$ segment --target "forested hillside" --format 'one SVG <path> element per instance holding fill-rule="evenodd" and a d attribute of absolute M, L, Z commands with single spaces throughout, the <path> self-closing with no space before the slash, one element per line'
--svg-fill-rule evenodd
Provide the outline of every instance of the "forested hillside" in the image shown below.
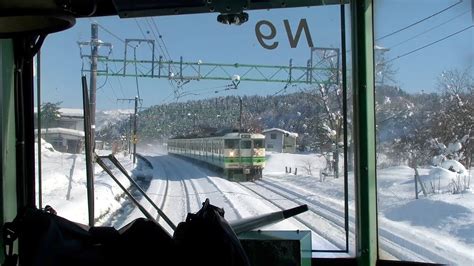
<path fill-rule="evenodd" d="M 240 129 L 240 107 L 242 107 L 242 132 L 261 132 L 265 129 L 274 127 L 298 133 L 297 143 L 300 151 L 314 151 L 318 152 L 333 151 L 336 146 L 343 149 L 343 109 L 341 93 L 338 89 L 331 90 L 321 87 L 311 90 L 276 96 L 229 96 L 158 105 L 139 112 L 138 119 L 138 135 L 140 141 L 154 140 L 193 135 L 199 136 L 212 134 L 221 130 Z M 459 158 L 464 164 L 469 164 L 473 148 L 471 139 L 474 122 L 473 115 L 473 94 L 469 91 L 461 90 L 454 92 L 447 89 L 438 93 L 424 93 L 410 94 L 394 86 L 378 86 L 376 92 L 376 124 L 378 152 L 390 157 L 390 163 L 428 164 L 433 156 L 440 155 Z M 126 138 L 130 131 L 130 121 L 127 119 L 103 128 L 98 134 L 100 139 L 109 141 Z M 347 124 L 349 141 L 352 134 L 352 95 L 348 93 L 348 115 Z M 452 155 L 446 147 L 449 143 L 463 147 Z"/>

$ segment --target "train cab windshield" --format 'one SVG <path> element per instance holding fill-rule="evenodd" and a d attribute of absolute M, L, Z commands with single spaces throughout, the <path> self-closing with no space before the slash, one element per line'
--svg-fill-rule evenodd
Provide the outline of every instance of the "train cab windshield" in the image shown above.
<path fill-rule="evenodd" d="M 260 149 L 260 148 L 264 148 L 264 140 L 253 140 L 253 148 Z"/>
<path fill-rule="evenodd" d="M 34 115 L 36 202 L 42 207 L 50 205 L 63 217 L 79 223 L 121 227 L 143 214 L 102 167 L 93 164 L 94 212 L 88 213 L 85 128 L 90 129 L 95 158 L 102 158 L 128 190 L 139 195 L 125 175 L 131 176 L 176 226 L 190 212 L 197 212 L 205 201 L 224 209 L 226 221 L 235 221 L 305 205 L 309 211 L 264 227 L 273 237 L 299 240 L 302 258 L 354 258 L 368 250 L 381 259 L 468 265 L 474 264 L 474 248 L 473 165 L 474 99 L 472 1 L 400 1 L 374 0 L 363 16 L 355 17 L 356 7 L 353 1 L 326 1 L 251 1 L 237 12 L 234 5 L 220 6 L 217 1 L 191 1 L 200 7 L 168 9 L 166 15 L 151 9 L 137 10 L 140 5 L 120 5 L 128 1 L 115 1 L 119 16 L 79 18 L 71 29 L 48 35 L 34 60 L 35 94 Z M 142 204 L 170 234 L 174 230 L 149 203 Z M 0 39 L 0 63 L 14 65 L 6 50 L 10 44 Z M 89 93 L 90 124 L 84 123 L 83 91 Z M 14 80 L 7 80 L 8 68 L 2 68 L 1 89 Z M 241 238 L 270 237 L 254 230 Z M 368 32 L 355 36 L 356 29 L 365 28 Z M 9 94 L 2 92 L 2 109 Z M 360 249 L 359 240 L 370 246 Z M 360 18 L 372 20 L 368 27 Z M 369 220 L 360 220 L 365 213 Z M 113 158 L 125 169 L 124 173 Z"/>
<path fill-rule="evenodd" d="M 224 147 L 227 149 L 234 149 L 239 147 L 239 144 L 240 140 L 229 139 L 225 139 L 227 140 L 224 140 Z"/>

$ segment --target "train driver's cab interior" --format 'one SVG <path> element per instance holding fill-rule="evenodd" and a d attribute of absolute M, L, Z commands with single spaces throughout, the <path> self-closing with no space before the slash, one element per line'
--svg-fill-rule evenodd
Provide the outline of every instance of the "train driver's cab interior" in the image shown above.
<path fill-rule="evenodd" d="M 0 265 L 9 265 L 302 265 L 474 265 L 474 2 L 469 0 L 183 0 L 0 0 Z"/>

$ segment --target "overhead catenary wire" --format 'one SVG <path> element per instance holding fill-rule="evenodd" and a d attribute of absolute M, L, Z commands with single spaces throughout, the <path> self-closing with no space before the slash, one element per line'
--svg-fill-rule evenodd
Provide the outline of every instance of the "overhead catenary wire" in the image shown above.
<path fill-rule="evenodd" d="M 156 41 L 159 48 L 162 54 L 166 61 L 172 62 L 173 61 L 167 49 L 161 34 L 158 28 L 154 22 L 155 21 L 152 21 L 155 28 L 154 28 L 147 18 L 145 21 L 150 29 L 150 31 Z M 177 86 L 172 82 L 175 80 L 168 80 L 168 81 L 170 85 L 173 89 L 175 95 L 175 99 L 180 97 L 179 87 L 175 87 Z M 177 72 L 174 65 L 171 65 L 171 67 L 172 71 L 177 73 Z M 160 44 L 160 40 L 162 42 L 163 46 Z"/>
<path fill-rule="evenodd" d="M 114 100 L 115 99 L 113 99 L 109 96 L 110 94 L 105 93 L 103 90 L 101 91 L 96 92 L 99 94 L 99 93 L 103 93 L 103 94 L 108 101 L 113 104 L 116 104 Z M 114 95 L 116 98 L 115 92 Z M 108 83 L 109 85 L 111 84 L 109 83 Z"/>
<path fill-rule="evenodd" d="M 168 61 L 172 61 L 171 58 L 167 58 L 165 52 L 159 43 L 159 42 L 153 29 L 149 23 L 149 25 L 151 34 L 152 34 L 160 49 L 164 58 Z M 135 21 L 135 22 L 139 29 L 144 39 L 148 39 L 147 38 L 144 31 L 139 22 L 136 18 Z M 172 92 L 176 95 L 180 94 L 179 93 L 179 90 L 171 80 L 168 80 L 168 81 L 174 92 Z M 148 44 L 150 47 L 150 49 L 152 49 L 150 44 L 148 42 Z M 173 66 L 172 65 L 173 71 L 175 71 Z M 153 58 L 153 60 L 156 60 L 156 58 Z"/>
<path fill-rule="evenodd" d="M 116 99 L 118 99 L 119 98 L 116 93 L 111 83 L 108 83 L 109 87 L 111 88 L 112 92 Z"/>
<path fill-rule="evenodd" d="M 159 30 L 157 24 L 156 24 L 154 19 L 150 18 L 145 20 L 147 23 L 154 37 L 157 42 L 160 49 L 162 53 L 164 58 L 170 62 L 172 62 L 173 61 L 162 35 Z M 180 100 L 178 98 L 182 96 L 179 90 L 183 87 L 176 87 L 174 83 L 173 84 L 174 78 L 173 80 L 169 80 L 169 84 L 173 87 L 176 100 Z M 171 68 L 174 72 L 178 73 L 178 72 L 172 64 Z M 164 46 L 160 45 L 160 40 L 163 45 Z M 151 23 L 148 21 L 151 20 Z M 156 30 L 156 35 L 155 33 Z"/>
<path fill-rule="evenodd" d="M 435 41 L 420 47 L 408 52 L 395 57 L 386 61 L 385 63 L 388 63 L 397 59 L 399 59 L 406 56 L 411 54 L 428 47 L 447 39 L 465 31 L 469 29 L 474 27 L 474 25 L 470 25 L 470 26 L 444 37 Z"/>
<path fill-rule="evenodd" d="M 90 21 L 96 24 L 103 30 L 110 35 L 121 42 L 125 44 L 127 44 L 124 40 L 116 34 L 95 20 L 89 18 Z M 113 93 L 116 98 L 119 98 L 116 93 L 112 86 L 108 80 L 108 74 L 103 84 L 96 90 L 98 90 L 102 88 L 108 83 L 111 88 Z M 123 86 L 119 77 L 115 76 L 116 79 L 119 84 L 119 86 L 121 93 L 123 97 L 126 97 L 123 88 Z M 115 61 L 113 61 L 113 64 L 115 68 L 116 72 L 118 72 L 118 67 Z M 113 49 L 111 46 L 110 50 L 109 55 L 113 55 Z M 132 47 L 132 46 L 128 44 L 128 46 Z"/>
<path fill-rule="evenodd" d="M 96 24 L 102 29 L 116 39 L 125 44 L 126 44 L 125 40 L 120 37 L 112 32 L 112 31 L 107 29 L 106 27 L 99 23 L 97 21 L 90 18 L 89 19 L 89 20 Z"/>
<path fill-rule="evenodd" d="M 447 20 L 418 34 L 403 41 L 396 43 L 396 44 L 389 47 L 388 48 L 388 49 L 392 49 L 400 45 L 416 38 L 429 32 L 446 24 L 472 11 L 468 10 L 466 10 L 466 11 Z"/>
<path fill-rule="evenodd" d="M 149 19 L 145 19 L 145 21 L 150 29 L 150 33 L 152 34 L 154 39 L 155 39 L 160 50 L 163 56 L 166 60 L 171 61 L 171 57 L 170 57 L 168 52 L 167 54 L 164 48 L 160 43 L 160 40 L 155 33 L 155 31 L 151 23 L 147 20 Z M 158 34 L 158 36 L 161 36 L 159 33 Z"/>
<path fill-rule="evenodd" d="M 126 98 L 123 88 L 123 86 L 119 77 L 117 76 L 115 76 L 116 79 L 119 85 L 120 90 L 123 97 L 124 98 Z M 114 60 L 113 63 L 115 67 L 116 72 L 118 72 L 118 68 L 116 63 Z M 112 56 L 113 52 L 113 50 L 111 54 Z"/>
<path fill-rule="evenodd" d="M 379 41 L 386 38 L 396 34 L 407 29 L 412 27 L 433 17 L 438 15 L 456 6 L 461 3 L 462 3 L 462 0 L 459 1 L 443 9 L 424 18 L 413 23 L 402 28 L 387 34 L 376 39 L 376 41 Z"/>
<path fill-rule="evenodd" d="M 156 30 L 161 41 L 162 42 L 166 52 L 169 58 L 171 58 L 171 56 L 168 50 L 165 42 L 164 39 L 163 39 L 161 34 L 156 23 L 155 22 L 154 18 L 150 18 L 150 19 L 152 22 Z"/>
<path fill-rule="evenodd" d="M 118 40 L 128 46 L 134 49 L 134 59 L 136 62 L 136 47 L 128 43 L 123 39 L 118 36 L 96 21 L 94 21 L 99 27 Z M 138 71 L 136 63 L 135 62 L 135 66 L 136 84 L 137 94 L 140 100 L 140 93 L 138 79 Z M 117 77 L 118 82 L 121 90 L 122 95 L 125 97 L 125 93 L 124 93 L 122 84 L 119 78 Z M 119 98 L 115 92 L 112 86 L 110 85 L 113 91 L 112 91 L 114 95 L 117 99 Z M 118 68 L 115 62 L 114 63 L 115 69 L 117 70 Z M 101 87 L 105 86 L 105 81 L 104 83 Z"/>

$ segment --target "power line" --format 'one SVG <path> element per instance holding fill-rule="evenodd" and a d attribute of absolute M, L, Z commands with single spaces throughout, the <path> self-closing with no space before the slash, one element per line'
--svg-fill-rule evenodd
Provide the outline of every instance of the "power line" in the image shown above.
<path fill-rule="evenodd" d="M 444 40 L 456 35 L 469 29 L 473 27 L 474 27 L 474 25 L 471 25 L 461 30 L 447 36 L 437 40 L 428 44 L 413 50 L 386 61 L 386 63 L 390 62 L 408 55 L 423 49 L 433 45 Z"/>
<path fill-rule="evenodd" d="M 460 17 L 471 11 L 469 10 L 466 11 L 450 19 L 435 26 L 414 36 L 410 38 L 400 42 L 388 48 L 391 49 L 416 38 L 433 30 L 434 29 L 444 25 L 454 20 L 455 19 Z"/>
<path fill-rule="evenodd" d="M 112 83 L 108 83 L 108 84 L 112 91 L 116 99 L 119 98 L 116 93 L 112 85 L 110 84 Z"/>
<path fill-rule="evenodd" d="M 125 44 L 127 43 L 122 39 L 122 38 L 115 34 L 111 31 L 109 30 L 101 24 L 96 21 L 89 18 L 89 20 L 95 23 L 96 24 L 102 29 L 113 37 Z"/>
<path fill-rule="evenodd" d="M 96 24 L 102 29 L 109 34 L 121 42 L 131 47 L 131 45 L 127 44 L 124 40 L 117 35 L 112 32 L 102 25 L 95 20 L 93 20 L 89 18 L 89 20 Z M 116 77 L 117 80 L 119 84 L 119 87 L 123 96 L 124 98 L 125 96 L 125 94 L 123 90 L 123 86 L 120 80 L 120 78 Z M 104 83 L 96 90 L 98 90 L 105 86 L 107 82 L 108 79 L 106 79 Z M 118 97 L 113 88 L 109 82 L 109 84 L 112 89 L 113 93 L 117 99 Z M 118 69 L 117 65 L 115 61 L 113 61 L 116 71 L 118 71 Z M 113 55 L 113 49 L 110 49 L 110 55 Z"/>
<path fill-rule="evenodd" d="M 461 3 L 462 3 L 462 0 L 461 0 L 456 3 L 444 9 L 433 14 L 418 21 L 411 24 L 400 29 L 385 35 L 376 39 L 376 41 L 378 41 L 393 35 L 398 33 L 409 28 L 418 24 L 431 18 L 448 10 Z"/>
<path fill-rule="evenodd" d="M 121 91 L 123 97 L 126 98 L 125 93 L 124 93 L 122 84 L 120 78 L 117 76 L 115 76 L 117 81 L 118 81 L 119 85 L 119 87 Z M 116 63 L 117 62 L 113 61 L 116 71 L 117 72 L 118 72 L 118 68 Z M 112 50 L 111 55 L 113 55 L 113 51 Z"/>
<path fill-rule="evenodd" d="M 152 26 L 149 22 L 147 18 L 145 18 L 145 21 L 150 29 L 153 36 L 156 41 L 159 48 L 160 48 L 161 52 L 165 58 L 167 60 L 171 61 L 171 59 L 168 55 L 168 58 L 167 55 L 164 49 L 161 45 L 158 38 L 157 37 L 154 30 Z"/>
<path fill-rule="evenodd" d="M 166 52 L 169 58 L 171 58 L 171 57 L 167 48 L 166 43 L 165 43 L 163 38 L 162 37 L 161 33 L 160 33 L 156 23 L 155 22 L 154 18 L 150 18 L 150 19 L 152 22 L 154 26 L 155 27 L 160 39 L 162 42 Z"/>
<path fill-rule="evenodd" d="M 166 56 L 165 52 L 159 43 L 159 41 L 158 41 L 154 31 L 150 24 L 149 24 L 147 20 L 148 25 L 154 38 L 157 42 L 158 46 L 166 60 L 171 61 L 172 61 L 171 58 L 166 58 Z M 137 19 L 134 19 L 144 39 L 146 39 L 146 36 L 144 32 Z M 169 83 L 172 88 L 173 88 L 174 94 L 177 94 L 178 90 L 175 85 L 171 80 L 168 80 Z M 174 67 L 172 67 L 173 71 L 175 71 Z M 148 45 L 150 46 L 149 42 Z M 156 60 L 156 58 L 153 59 Z"/>
<path fill-rule="evenodd" d="M 106 84 L 108 80 L 108 76 L 107 75 L 104 81 L 101 86 L 100 86 L 96 89 L 97 91 L 103 88 Z"/>
<path fill-rule="evenodd" d="M 148 20 L 146 18 L 145 20 L 147 23 L 159 47 L 163 55 L 168 61 L 172 61 L 172 58 L 170 54 L 159 30 L 154 20 L 155 19 L 150 18 L 154 27 L 154 29 Z M 174 91 L 175 97 L 178 101 L 179 95 L 179 88 L 176 87 L 172 80 L 168 80 L 168 81 L 170 85 L 173 89 Z M 171 68 L 174 72 L 177 72 L 173 65 Z M 158 35 L 158 39 L 155 33 L 155 29 Z M 162 41 L 163 47 L 160 44 L 160 40 Z M 164 46 L 164 51 L 163 49 Z"/>
<path fill-rule="evenodd" d="M 110 103 L 115 104 L 117 103 L 113 100 L 114 99 L 110 97 L 109 94 L 105 93 L 105 91 L 103 90 L 99 91 L 98 90 L 97 94 L 102 93 L 104 96 Z M 111 84 L 109 83 L 108 83 L 109 85 Z M 114 95 L 116 96 L 115 93 Z"/>

